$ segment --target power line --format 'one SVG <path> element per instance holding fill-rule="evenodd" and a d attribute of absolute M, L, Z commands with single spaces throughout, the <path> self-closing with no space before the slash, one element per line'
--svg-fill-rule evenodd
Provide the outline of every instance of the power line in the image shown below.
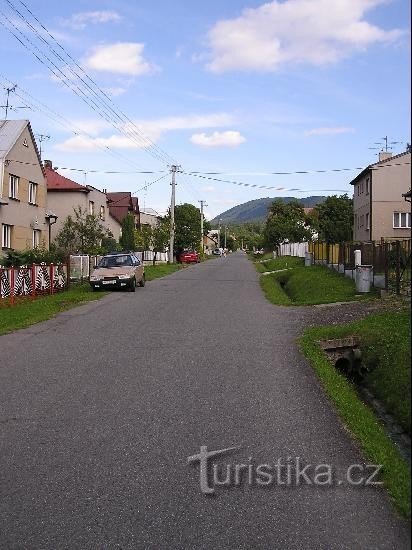
<path fill-rule="evenodd" d="M 45 66 L 51 71 L 54 76 L 74 93 L 102 118 L 112 125 L 115 129 L 137 144 L 159 161 L 163 163 L 171 162 L 171 157 L 159 148 L 148 138 L 143 135 L 133 121 L 122 112 L 117 112 L 112 106 L 113 102 L 98 86 L 84 70 L 64 49 L 24 3 L 20 2 L 30 14 L 36 22 L 53 40 L 70 60 L 70 63 L 61 56 L 40 33 L 10 1 L 6 0 L 9 6 L 35 35 L 38 39 L 46 45 L 54 57 L 66 64 L 62 69 L 47 55 L 25 34 L 20 29 L 12 29 L 1 23 L 9 32 Z M 82 74 L 84 78 L 70 65 L 72 61 Z M 9 25 L 13 27 L 12 21 L 2 12 Z M 17 36 L 14 30 L 21 34 L 22 40 Z M 71 77 L 63 72 L 67 70 L 71 73 Z M 92 83 L 92 87 L 85 79 Z M 83 90 L 85 85 L 87 91 Z"/>

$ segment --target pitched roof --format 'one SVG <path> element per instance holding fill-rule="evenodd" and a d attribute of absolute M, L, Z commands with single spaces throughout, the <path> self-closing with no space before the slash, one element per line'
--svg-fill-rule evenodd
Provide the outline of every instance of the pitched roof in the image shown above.
<path fill-rule="evenodd" d="M 408 151 L 406 151 L 387 158 L 369 165 L 356 176 L 350 183 L 350 185 L 353 185 L 369 172 L 369 171 L 378 169 L 380 165 L 382 165 L 386 164 L 390 165 L 392 161 L 396 160 L 406 155 L 412 154 Z"/>
<path fill-rule="evenodd" d="M 29 120 L 4 120 L 0 122 L 0 160 L 3 160 L 8 154 L 26 127 L 28 127 L 38 160 L 40 166 L 44 174 L 44 169 L 41 160 L 37 145 Z"/>
<path fill-rule="evenodd" d="M 109 201 L 109 207 L 111 202 L 117 206 L 130 207 L 131 201 L 131 193 L 129 192 L 107 192 L 107 197 Z"/>
<path fill-rule="evenodd" d="M 52 168 L 46 165 L 45 169 L 47 185 L 47 189 L 50 191 L 77 191 L 82 192 L 89 193 L 87 187 L 81 185 L 61 175 Z"/>

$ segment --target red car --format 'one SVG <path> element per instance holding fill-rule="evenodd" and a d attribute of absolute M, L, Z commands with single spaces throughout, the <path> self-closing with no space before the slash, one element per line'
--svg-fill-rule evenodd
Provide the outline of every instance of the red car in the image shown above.
<path fill-rule="evenodd" d="M 185 263 L 198 263 L 200 260 L 199 254 L 195 251 L 183 251 L 180 255 L 180 262 Z"/>

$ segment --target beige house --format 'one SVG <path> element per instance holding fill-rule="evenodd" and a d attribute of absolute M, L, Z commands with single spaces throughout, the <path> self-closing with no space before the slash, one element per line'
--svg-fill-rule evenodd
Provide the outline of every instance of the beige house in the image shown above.
<path fill-rule="evenodd" d="M 354 187 L 353 201 L 354 205 L 354 241 L 375 241 L 383 239 L 401 239 L 410 238 L 411 230 L 411 218 L 410 203 L 406 202 L 403 195 L 411 189 L 411 152 L 406 152 L 393 156 L 388 152 L 380 152 L 379 161 L 367 167 L 354 179 L 350 182 Z"/>
<path fill-rule="evenodd" d="M 46 187 L 45 174 L 30 124 L 28 120 L 6 120 L 0 122 L 0 209 L 1 245 L 2 251 L 15 250 L 20 251 L 28 248 L 39 247 L 48 247 L 48 213 L 46 209 Z"/>
<path fill-rule="evenodd" d="M 49 210 L 58 216 L 56 223 L 52 225 L 51 232 L 51 241 L 55 238 L 63 226 L 65 220 L 69 215 L 73 217 L 75 208 L 80 208 L 88 213 L 98 216 L 102 224 L 113 236 L 118 241 L 121 235 L 121 223 L 110 214 L 108 206 L 108 199 L 105 192 L 101 191 L 90 185 L 81 185 L 74 181 L 61 175 L 53 168 L 51 160 L 45 160 L 44 163 L 47 185 L 47 202 Z"/>
<path fill-rule="evenodd" d="M 144 226 L 149 226 L 153 228 L 157 226 L 159 223 L 159 215 L 154 209 L 148 208 L 144 210 L 140 210 L 140 223 L 141 227 Z"/>

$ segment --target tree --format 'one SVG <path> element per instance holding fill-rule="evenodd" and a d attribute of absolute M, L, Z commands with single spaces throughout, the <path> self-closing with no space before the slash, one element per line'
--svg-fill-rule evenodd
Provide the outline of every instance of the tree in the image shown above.
<path fill-rule="evenodd" d="M 284 203 L 281 199 L 276 199 L 269 208 L 269 212 L 264 231 L 264 241 L 266 246 L 273 248 L 277 247 L 286 240 L 293 242 L 300 242 L 311 239 L 312 234 L 310 229 L 306 224 L 306 219 L 303 206 L 299 201 L 293 200 L 288 203 Z"/>
<path fill-rule="evenodd" d="M 66 219 L 62 228 L 56 238 L 57 245 L 67 253 L 79 252 L 83 254 L 96 254 L 101 252 L 101 243 L 103 238 L 108 236 L 108 232 L 102 225 L 99 218 L 93 214 L 89 214 L 80 207 L 74 210 L 74 217 L 69 215 Z"/>
<path fill-rule="evenodd" d="M 122 234 L 119 240 L 120 244 L 124 250 L 128 250 L 133 251 L 135 248 L 135 227 L 134 216 L 130 213 L 125 216 L 122 222 Z"/>
<path fill-rule="evenodd" d="M 136 250 L 142 251 L 146 251 L 151 249 L 152 245 L 153 231 L 152 227 L 149 225 L 143 225 L 140 229 L 136 229 L 134 233 L 134 239 Z"/>
<path fill-rule="evenodd" d="M 175 246 L 176 250 L 187 249 L 185 248 L 196 249 L 200 249 L 200 238 L 201 216 L 200 210 L 191 204 L 185 203 L 186 204 L 175 206 Z"/>
<path fill-rule="evenodd" d="M 157 254 L 159 252 L 164 252 L 167 245 L 168 245 L 170 234 L 170 218 L 168 217 L 159 218 L 158 224 L 152 229 L 152 245 L 154 253 L 153 260 L 153 265 L 155 265 Z"/>
<path fill-rule="evenodd" d="M 323 203 L 315 207 L 314 219 L 319 231 L 319 238 L 329 243 L 339 243 L 352 240 L 353 230 L 353 201 L 346 194 L 339 196 L 328 196 Z"/>

